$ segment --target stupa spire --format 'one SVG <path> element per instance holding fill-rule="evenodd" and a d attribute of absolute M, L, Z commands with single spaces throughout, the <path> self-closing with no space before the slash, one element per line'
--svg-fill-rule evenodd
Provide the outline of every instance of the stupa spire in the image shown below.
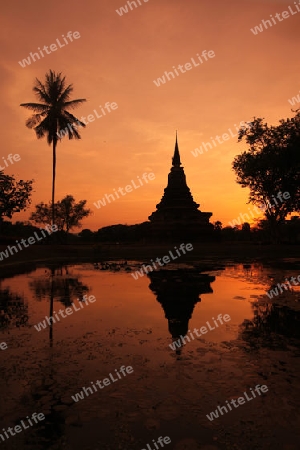
<path fill-rule="evenodd" d="M 176 131 L 176 137 L 175 146 L 174 155 L 172 159 L 172 165 L 175 167 L 180 167 L 181 164 L 179 151 L 177 137 L 177 129 Z"/>

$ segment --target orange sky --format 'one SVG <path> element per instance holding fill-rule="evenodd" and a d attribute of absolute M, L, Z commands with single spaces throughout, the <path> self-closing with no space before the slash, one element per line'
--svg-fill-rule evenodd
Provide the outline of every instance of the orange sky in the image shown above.
<path fill-rule="evenodd" d="M 83 222 L 83 228 L 97 229 L 110 224 L 144 222 L 160 200 L 166 185 L 174 148 L 175 130 L 178 129 L 179 148 L 189 187 L 201 210 L 214 212 L 210 222 L 220 220 L 225 226 L 241 212 L 247 212 L 248 190 L 237 185 L 231 166 L 234 156 L 246 148 L 244 143 L 237 144 L 235 137 L 196 158 L 190 153 L 203 142 L 234 128 L 234 124 L 256 117 L 264 117 L 270 123 L 276 124 L 279 119 L 293 116 L 288 99 L 296 95 L 300 90 L 298 55 L 299 51 L 300 12 L 255 36 L 250 30 L 263 20 L 294 6 L 293 0 L 230 0 L 150 0 L 120 17 L 115 10 L 126 4 L 125 0 L 88 0 L 84 3 L 54 0 L 50 6 L 43 6 L 43 2 L 33 0 L 29 2 L 6 2 L 1 8 L 1 125 L 2 145 L 0 161 L 10 153 L 20 155 L 22 160 L 5 169 L 5 173 L 26 179 L 34 178 L 33 204 L 51 199 L 51 176 L 52 152 L 45 139 L 37 140 L 34 132 L 24 126 L 29 113 L 19 103 L 36 101 L 32 89 L 35 76 L 41 80 L 49 69 L 62 72 L 74 86 L 74 98 L 87 98 L 87 102 L 75 111 L 77 117 L 89 115 L 107 102 L 116 102 L 119 108 L 89 124 L 81 132 L 82 139 L 78 141 L 63 140 L 58 144 L 56 200 L 70 193 L 78 200 L 86 199 L 93 214 Z M 154 172 L 154 180 L 100 209 L 95 208 L 93 202 L 141 177 L 144 172 Z M 165 72 L 196 59 L 203 50 L 214 50 L 215 57 L 158 87 L 152 82 Z M 24 68 L 17 63 L 38 50 L 61 39 L 70 31 L 80 33 L 80 38 Z M 13 215 L 13 221 L 29 219 L 29 211 Z"/>

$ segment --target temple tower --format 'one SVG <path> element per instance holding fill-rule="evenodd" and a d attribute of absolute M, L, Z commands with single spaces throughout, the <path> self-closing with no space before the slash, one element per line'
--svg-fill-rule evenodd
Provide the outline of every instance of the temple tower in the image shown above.
<path fill-rule="evenodd" d="M 213 225 L 208 222 L 213 213 L 209 212 L 202 212 L 198 209 L 200 205 L 195 202 L 186 181 L 186 177 L 181 163 L 176 132 L 176 138 L 174 154 L 172 161 L 172 166 L 168 178 L 168 183 L 161 200 L 156 206 L 157 210 L 148 217 L 151 223 L 151 234 L 153 238 L 177 240 L 182 239 L 204 240 L 213 235 Z"/>

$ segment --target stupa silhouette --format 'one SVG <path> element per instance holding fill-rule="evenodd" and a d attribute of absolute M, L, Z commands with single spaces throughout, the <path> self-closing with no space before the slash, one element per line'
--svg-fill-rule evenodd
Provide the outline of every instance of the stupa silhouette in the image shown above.
<path fill-rule="evenodd" d="M 161 200 L 156 206 L 156 211 L 151 214 L 148 218 L 150 222 L 150 233 L 152 238 L 163 240 L 183 240 L 189 239 L 193 241 L 198 240 L 206 240 L 213 236 L 213 225 L 208 222 L 213 213 L 209 212 L 203 212 L 198 209 L 200 205 L 195 202 L 186 181 L 186 177 L 181 163 L 176 131 L 176 138 L 174 154 L 172 161 L 172 166 L 168 178 L 168 183 Z"/>

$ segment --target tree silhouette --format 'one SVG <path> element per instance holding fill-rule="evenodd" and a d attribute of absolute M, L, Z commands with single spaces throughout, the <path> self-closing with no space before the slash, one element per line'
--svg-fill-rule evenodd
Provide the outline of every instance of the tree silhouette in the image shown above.
<path fill-rule="evenodd" d="M 68 195 L 61 200 L 55 203 L 55 223 L 59 230 L 69 232 L 71 229 L 76 227 L 81 228 L 81 220 L 91 214 L 91 210 L 85 208 L 87 200 L 81 200 L 77 203 L 72 195 Z M 41 224 L 48 224 L 51 217 L 51 203 L 48 205 L 42 202 L 35 206 L 36 210 L 31 214 L 30 219 L 36 223 Z"/>
<path fill-rule="evenodd" d="M 42 103 L 23 103 L 19 105 L 35 112 L 26 122 L 27 127 L 34 130 L 38 139 L 47 136 L 47 141 L 50 146 L 52 143 L 53 157 L 52 180 L 52 226 L 55 222 L 55 207 L 54 209 L 55 193 L 56 161 L 56 152 L 57 142 L 66 135 L 71 139 L 79 139 L 81 138 L 74 124 L 85 127 L 86 125 L 69 112 L 68 109 L 73 109 L 82 104 L 87 99 L 82 99 L 70 100 L 70 95 L 73 91 L 73 84 L 66 85 L 65 78 L 61 74 L 50 70 L 45 76 L 45 81 L 44 85 L 37 77 L 33 90 L 37 97 Z"/>
<path fill-rule="evenodd" d="M 233 164 L 233 169 L 237 176 L 237 183 L 250 189 L 249 202 L 262 208 L 273 238 L 277 240 L 279 225 L 284 222 L 287 215 L 300 210 L 300 154 L 299 150 L 300 142 L 300 111 L 298 111 L 292 119 L 280 120 L 279 126 L 270 126 L 260 118 L 254 118 L 251 128 L 239 130 L 239 142 L 244 138 L 250 149 L 235 157 Z"/>
<path fill-rule="evenodd" d="M 214 230 L 220 232 L 222 229 L 222 222 L 218 221 L 217 220 L 214 224 Z"/>
<path fill-rule="evenodd" d="M 12 216 L 15 212 L 19 212 L 27 207 L 31 202 L 30 196 L 33 188 L 32 187 L 33 180 L 29 180 L 25 181 L 24 180 L 16 181 L 13 176 L 6 175 L 0 170 L 0 229 L 4 217 L 12 218 Z"/>

